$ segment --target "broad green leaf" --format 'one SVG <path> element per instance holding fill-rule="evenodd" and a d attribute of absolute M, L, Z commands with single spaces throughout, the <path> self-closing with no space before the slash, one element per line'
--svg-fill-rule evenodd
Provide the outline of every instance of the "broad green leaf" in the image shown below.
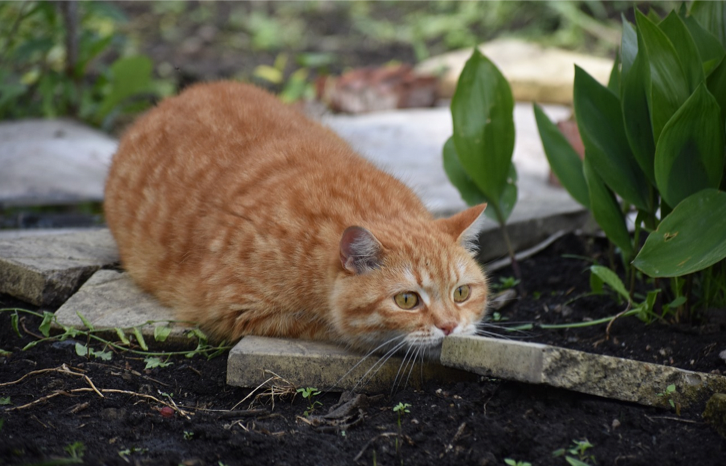
<path fill-rule="evenodd" d="M 487 201 L 486 197 L 482 194 L 478 187 L 467 173 L 459 161 L 455 146 L 451 136 L 446 142 L 443 149 L 443 163 L 444 169 L 451 183 L 456 187 L 464 201 L 469 205 L 476 205 Z"/>
<path fill-rule="evenodd" d="M 44 310 L 43 315 L 43 319 L 40 325 L 39 324 L 39 329 L 44 337 L 48 337 L 50 333 L 50 328 L 55 316 L 53 313 Z"/>
<path fill-rule="evenodd" d="M 642 249 L 633 262 L 634 266 L 651 277 L 677 277 L 701 270 L 710 266 L 726 257 L 726 196 L 726 192 L 710 189 L 706 189 L 690 196 L 677 205 L 669 215 L 662 220 L 656 231 L 649 235 Z"/>
<path fill-rule="evenodd" d="M 689 30 L 683 21 L 674 10 L 657 26 L 667 35 L 674 47 L 684 71 L 687 81 L 689 91 L 693 91 L 705 78 L 703 67 L 698 48 Z"/>
<path fill-rule="evenodd" d="M 629 73 L 630 69 L 633 64 L 638 53 L 638 46 L 637 33 L 634 26 L 626 20 L 624 15 L 621 15 L 623 27 L 621 42 L 621 59 L 622 63 L 621 76 L 621 81 Z"/>
<path fill-rule="evenodd" d="M 518 195 L 517 182 L 518 177 L 514 163 L 512 162 L 510 166 L 510 170 L 507 179 L 507 183 L 498 201 L 491 204 L 497 208 L 492 209 L 488 209 L 484 212 L 486 216 L 498 222 L 503 225 L 509 217 L 516 204 Z M 498 208 L 503 218 L 498 218 L 496 212 Z"/>
<path fill-rule="evenodd" d="M 509 84 L 494 64 L 475 48 L 461 73 L 451 105 L 454 134 L 453 138 L 460 163 L 487 199 L 500 199 L 506 186 L 510 170 L 515 135 L 513 117 L 514 102 Z"/>
<path fill-rule="evenodd" d="M 628 74 L 622 79 L 621 86 L 622 113 L 625 131 L 630 147 L 638 165 L 652 185 L 655 185 L 655 181 L 653 165 L 654 160 L 655 146 L 650 118 L 650 112 L 646 85 L 648 81 L 648 69 L 643 64 L 642 55 L 638 55 L 632 65 Z"/>
<path fill-rule="evenodd" d="M 703 27 L 714 35 L 720 42 L 726 48 L 726 5 L 721 1 L 705 1 L 697 0 L 692 3 L 690 11 L 690 15 L 696 19 Z"/>
<path fill-rule="evenodd" d="M 638 29 L 639 53 L 644 53 L 645 64 L 649 67 L 649 73 L 650 81 L 648 85 L 650 112 L 654 138 L 657 141 L 663 128 L 667 122 L 688 97 L 693 89 L 690 89 L 688 79 L 674 46 L 663 31 L 649 19 L 636 9 L 636 20 Z"/>
<path fill-rule="evenodd" d="M 620 57 L 618 53 L 617 53 L 610 73 L 607 87 L 612 93 L 616 95 L 620 95 Z"/>
<path fill-rule="evenodd" d="M 124 345 L 129 345 L 130 343 L 129 339 L 126 336 L 124 332 L 121 328 L 115 328 L 117 335 L 121 341 Z"/>
<path fill-rule="evenodd" d="M 111 112 L 117 106 L 130 97 L 140 93 L 151 91 L 151 80 L 153 64 L 149 58 L 145 56 L 132 56 L 118 59 L 111 65 L 110 70 L 112 75 L 111 84 L 111 90 L 107 95 L 98 110 L 99 117 L 103 118 Z"/>
<path fill-rule="evenodd" d="M 609 240 L 619 247 L 627 257 L 632 254 L 632 244 L 630 236 L 625 223 L 625 218 L 615 197 L 605 184 L 598 174 L 591 166 L 589 154 L 586 150 L 586 155 L 583 165 L 583 171 L 588 186 L 590 202 L 590 208 L 597 223 L 602 228 Z"/>
<path fill-rule="evenodd" d="M 148 347 L 143 336 L 140 331 L 139 328 L 135 327 L 134 326 L 133 331 L 134 335 L 139 345 L 144 351 L 148 351 Z"/>
<path fill-rule="evenodd" d="M 538 129 L 545 153 L 547 157 L 550 167 L 561 183 L 574 199 L 587 208 L 591 207 L 588 189 L 583 172 L 582 160 L 556 125 L 551 122 L 539 105 L 535 104 L 533 106 Z"/>
<path fill-rule="evenodd" d="M 593 294 L 599 294 L 597 295 L 603 294 L 603 287 L 604 283 L 603 280 L 593 273 L 591 273 L 590 276 L 590 284 L 591 290 Z"/>
<path fill-rule="evenodd" d="M 75 350 L 77 355 L 83 357 L 87 356 L 88 354 L 88 347 L 80 343 L 76 343 L 75 346 Z"/>
<path fill-rule="evenodd" d="M 681 17 L 692 36 L 698 50 L 702 62 L 705 75 L 709 75 L 714 67 L 718 65 L 726 54 L 724 47 L 712 33 L 704 29 L 693 16 Z"/>
<path fill-rule="evenodd" d="M 726 118 L 726 58 L 724 58 L 718 66 L 713 71 L 709 76 L 707 80 L 707 87 L 718 103 L 721 109 L 721 120 L 722 126 Z"/>
<path fill-rule="evenodd" d="M 669 206 L 675 206 L 687 197 L 706 188 L 719 188 L 724 166 L 724 143 L 723 136 L 724 130 L 720 122 L 720 108 L 703 83 L 676 113 L 664 128 L 657 145 L 655 157 L 655 176 L 660 194 Z"/>
<path fill-rule="evenodd" d="M 154 326 L 154 337 L 155 341 L 160 342 L 165 342 L 171 332 L 171 327 L 167 326 Z"/>
<path fill-rule="evenodd" d="M 606 267 L 598 265 L 592 265 L 590 268 L 592 274 L 594 274 L 615 291 L 623 297 L 626 301 L 630 302 L 630 295 L 622 282 L 615 272 Z"/>
<path fill-rule="evenodd" d="M 648 196 L 648 181 L 638 165 L 629 145 L 625 132 L 623 118 L 618 97 L 576 65 L 574 88 L 574 104 L 576 118 L 587 156 L 593 167 L 608 186 L 625 200 L 644 211 L 650 211 Z"/>
<path fill-rule="evenodd" d="M 78 311 L 76 311 L 77 316 L 80 318 L 86 328 L 91 331 L 94 331 L 94 328 L 92 324 L 87 320 L 85 316 L 84 316 Z"/>

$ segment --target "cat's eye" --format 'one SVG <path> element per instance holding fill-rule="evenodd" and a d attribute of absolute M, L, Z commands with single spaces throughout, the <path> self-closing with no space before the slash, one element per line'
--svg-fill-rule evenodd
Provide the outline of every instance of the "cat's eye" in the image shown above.
<path fill-rule="evenodd" d="M 463 302 L 467 300 L 470 294 L 470 289 L 469 285 L 463 285 L 456 288 L 454 292 L 454 301 L 458 303 Z"/>
<path fill-rule="evenodd" d="M 398 294 L 394 296 L 394 300 L 400 308 L 405 310 L 409 310 L 415 307 L 419 302 L 419 298 L 417 294 L 412 292 L 404 292 Z"/>

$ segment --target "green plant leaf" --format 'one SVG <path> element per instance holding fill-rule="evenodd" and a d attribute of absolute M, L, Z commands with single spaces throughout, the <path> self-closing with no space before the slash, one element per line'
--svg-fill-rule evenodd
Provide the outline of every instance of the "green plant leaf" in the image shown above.
<path fill-rule="evenodd" d="M 121 328 L 115 328 L 117 335 L 121 341 L 124 345 L 129 345 L 130 343 L 129 339 L 126 336 L 124 332 Z"/>
<path fill-rule="evenodd" d="M 597 173 L 592 167 L 590 161 L 589 153 L 587 151 L 583 166 L 583 171 L 588 186 L 590 202 L 590 208 L 597 223 L 602 228 L 609 240 L 619 247 L 628 256 L 632 253 L 633 249 L 631 239 L 625 223 L 625 218 L 615 197 Z"/>
<path fill-rule="evenodd" d="M 710 189 L 706 189 L 690 196 L 677 205 L 669 215 L 662 220 L 656 231 L 650 234 L 641 250 L 633 262 L 634 266 L 651 277 L 675 277 L 698 271 L 726 258 L 726 196 L 726 192 Z"/>
<path fill-rule="evenodd" d="M 630 302 L 630 296 L 622 281 L 615 272 L 604 266 L 596 265 L 590 266 L 591 273 L 595 275 L 615 291 L 627 301 Z"/>
<path fill-rule="evenodd" d="M 621 108 L 626 136 L 636 160 L 639 166 L 652 185 L 655 185 L 655 180 L 653 166 L 655 147 L 652 130 L 646 85 L 648 81 L 648 69 L 643 65 L 644 61 L 641 55 L 637 55 L 627 75 L 623 77 L 621 85 L 621 97 L 622 103 Z"/>
<path fill-rule="evenodd" d="M 43 311 L 43 319 L 40 325 L 39 324 L 39 329 L 44 337 L 48 337 L 50 333 L 50 328 L 55 316 L 53 313 L 47 311 Z"/>
<path fill-rule="evenodd" d="M 706 188 L 718 188 L 723 174 L 724 162 L 724 129 L 720 121 L 720 107 L 714 98 L 702 83 L 693 94 L 673 116 L 663 129 L 656 150 L 654 168 L 658 189 L 668 205 L 674 206 L 689 196 Z"/>
<path fill-rule="evenodd" d="M 658 26 L 666 35 L 674 47 L 686 77 L 688 86 L 688 90 L 692 92 L 705 78 L 703 67 L 699 51 L 693 38 L 688 28 L 684 22 L 675 11 L 671 11 L 670 13 Z"/>
<path fill-rule="evenodd" d="M 117 60 L 111 65 L 110 70 L 112 76 L 111 83 L 111 89 L 101 104 L 98 110 L 98 115 L 99 119 L 105 118 L 111 111 L 128 98 L 141 93 L 151 91 L 151 82 L 153 63 L 147 56 L 138 56 L 125 57 Z"/>
<path fill-rule="evenodd" d="M 97 351 L 90 349 L 89 351 L 91 355 L 92 355 L 96 358 L 106 361 L 111 361 L 112 359 L 112 353 L 109 351 Z"/>
<path fill-rule="evenodd" d="M 167 362 L 163 361 L 158 357 L 153 357 L 149 356 L 144 359 L 145 365 L 145 369 L 160 368 L 168 367 L 174 363 L 172 362 Z"/>
<path fill-rule="evenodd" d="M 165 342 L 171 332 L 171 327 L 167 326 L 154 326 L 154 337 L 155 341 L 160 342 Z"/>
<path fill-rule="evenodd" d="M 568 464 L 572 466 L 590 466 L 589 464 L 573 457 L 568 456 L 564 456 Z"/>
<path fill-rule="evenodd" d="M 617 52 L 616 55 L 611 72 L 609 76 L 607 88 L 615 95 L 620 95 L 620 56 Z"/>
<path fill-rule="evenodd" d="M 724 47 L 712 33 L 703 28 L 693 16 L 681 17 L 693 38 L 702 62 L 705 75 L 709 75 L 715 66 L 718 65 L 726 54 Z"/>
<path fill-rule="evenodd" d="M 518 175 L 513 161 L 510 166 L 510 170 L 505 187 L 498 201 L 499 202 L 492 202 L 493 207 L 497 206 L 502 217 L 501 220 L 498 216 L 496 208 L 484 210 L 484 214 L 491 219 L 500 223 L 505 223 L 516 205 L 518 193 L 517 184 Z"/>
<path fill-rule="evenodd" d="M 498 202 L 506 186 L 510 170 L 515 136 L 513 117 L 514 102 L 509 84 L 494 64 L 475 48 L 461 73 L 451 105 L 454 133 L 453 140 L 460 163 L 490 203 Z"/>
<path fill-rule="evenodd" d="M 708 77 L 707 82 L 707 87 L 718 103 L 721 109 L 721 114 L 720 119 L 722 126 L 726 120 L 726 58 L 724 58 Z"/>
<path fill-rule="evenodd" d="M 92 324 L 87 320 L 85 316 L 83 316 L 80 312 L 76 311 L 77 316 L 80 318 L 86 328 L 90 331 L 94 331 L 94 328 Z"/>
<path fill-rule="evenodd" d="M 632 154 L 625 132 L 619 99 L 582 69 L 576 66 L 574 88 L 574 105 L 577 122 L 586 152 L 586 157 L 603 180 L 609 187 L 624 199 L 644 211 L 651 211 L 649 204 L 646 178 Z"/>
<path fill-rule="evenodd" d="M 19 330 L 19 316 L 16 310 L 11 316 L 11 326 L 14 331 L 18 337 L 22 338 L 22 336 Z"/>
<path fill-rule="evenodd" d="M 621 81 L 629 73 L 632 66 L 638 53 L 638 43 L 636 30 L 632 23 L 627 21 L 624 15 L 621 14 L 621 18 L 623 27 L 621 41 L 621 59 L 622 63 L 621 72 Z"/>
<path fill-rule="evenodd" d="M 720 1 L 706 1 L 696 0 L 691 4 L 690 15 L 694 17 L 703 27 L 714 35 L 725 48 L 726 46 L 726 5 Z"/>
<path fill-rule="evenodd" d="M 657 141 L 663 128 L 667 122 L 688 97 L 693 89 L 690 89 L 688 79 L 677 53 L 673 45 L 665 33 L 654 23 L 636 9 L 636 20 L 638 29 L 639 53 L 644 53 L 645 63 L 649 68 L 649 81 L 648 85 L 650 112 L 654 138 Z"/>
<path fill-rule="evenodd" d="M 574 199 L 587 208 L 591 207 L 588 189 L 583 172 L 582 160 L 556 125 L 551 122 L 539 105 L 533 103 L 535 118 L 540 136 L 547 159 L 552 170 L 561 183 Z"/>
<path fill-rule="evenodd" d="M 77 355 L 83 357 L 87 356 L 89 351 L 88 347 L 80 343 L 76 343 L 75 346 L 75 351 Z"/>
<path fill-rule="evenodd" d="M 144 351 L 148 351 L 148 347 L 143 336 L 140 331 L 138 327 L 134 327 L 133 330 L 134 335 L 137 341 L 137 342 L 142 349 Z"/>

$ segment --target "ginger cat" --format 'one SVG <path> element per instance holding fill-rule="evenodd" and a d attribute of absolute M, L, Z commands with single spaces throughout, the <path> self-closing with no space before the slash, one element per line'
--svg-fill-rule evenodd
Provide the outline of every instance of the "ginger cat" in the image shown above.
<path fill-rule="evenodd" d="M 447 334 L 474 334 L 486 310 L 487 282 L 480 265 L 472 258 L 485 204 L 473 207 L 450 218 L 435 220 L 414 193 L 405 185 L 356 154 L 339 136 L 256 87 L 232 82 L 198 84 L 165 101 L 139 119 L 125 134 L 114 157 L 104 193 L 107 223 L 117 243 L 123 265 L 135 282 L 167 305 L 175 308 L 180 319 L 197 322 L 215 337 L 234 341 L 245 335 L 322 339 L 363 350 L 384 348 L 437 350 Z"/>

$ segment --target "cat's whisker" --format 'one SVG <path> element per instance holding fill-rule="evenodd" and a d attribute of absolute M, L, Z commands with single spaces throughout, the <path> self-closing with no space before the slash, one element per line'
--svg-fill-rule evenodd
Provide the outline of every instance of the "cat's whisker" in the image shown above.
<path fill-rule="evenodd" d="M 406 389 L 405 388 L 408 384 L 411 375 L 415 367 L 417 357 L 421 352 L 421 348 L 423 347 L 418 346 L 411 362 L 411 366 L 408 372 L 408 377 L 407 375 L 406 381 L 402 388 Z M 424 364 L 423 358 L 421 362 L 421 366 L 423 369 L 423 362 Z"/>
<path fill-rule="evenodd" d="M 392 396 L 395 391 L 396 386 L 398 382 L 399 377 L 409 355 L 409 354 L 414 347 L 413 345 L 410 345 L 407 350 L 402 360 L 395 378 L 392 385 L 391 394 Z"/>
<path fill-rule="evenodd" d="M 359 366 L 372 355 L 385 346 L 393 344 L 394 341 L 405 338 L 406 334 L 402 334 L 391 338 L 382 343 L 378 346 L 369 352 L 365 355 L 342 376 L 336 381 L 334 385 L 329 388 L 329 390 L 335 388 L 338 384 L 355 370 Z M 385 354 L 389 353 L 387 351 Z"/>
<path fill-rule="evenodd" d="M 360 385 L 365 385 L 385 364 L 400 348 L 404 346 L 407 342 L 404 340 L 399 343 L 394 347 L 385 353 L 361 378 L 351 390 L 352 392 Z"/>

